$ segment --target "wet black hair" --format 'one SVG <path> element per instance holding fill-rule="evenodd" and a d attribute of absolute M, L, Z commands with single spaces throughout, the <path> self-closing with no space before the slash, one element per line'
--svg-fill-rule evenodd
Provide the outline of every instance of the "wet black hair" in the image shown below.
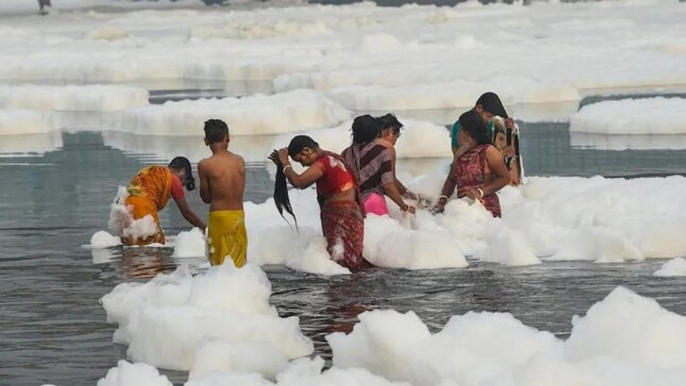
<path fill-rule="evenodd" d="M 284 210 L 292 216 L 295 222 L 296 230 L 298 229 L 297 219 L 293 211 L 288 192 L 286 177 L 283 169 L 283 165 L 278 161 L 277 165 L 273 198 L 277 209 L 281 216 L 288 222 L 283 214 Z M 292 157 L 299 153 L 305 148 L 318 149 L 319 147 L 318 143 L 308 136 L 301 135 L 293 138 L 288 147 L 289 156 Z"/>
<path fill-rule="evenodd" d="M 352 125 L 352 136 L 353 144 L 363 144 L 368 143 L 376 139 L 380 134 L 382 128 L 379 121 L 375 118 L 367 114 L 355 118 Z"/>
<path fill-rule="evenodd" d="M 478 145 L 492 143 L 492 139 L 488 134 L 488 129 L 480 114 L 473 110 L 463 113 L 459 118 L 460 129 L 462 130 L 476 141 Z"/>
<path fill-rule="evenodd" d="M 179 171 L 185 170 L 185 179 L 183 183 L 188 191 L 191 191 L 195 189 L 195 180 L 192 174 L 191 164 L 189 160 L 184 157 L 178 156 L 171 160 L 168 166 L 171 169 Z"/>
<path fill-rule="evenodd" d="M 224 138 L 224 137 L 229 135 L 229 130 L 227 124 L 221 120 L 217 119 L 210 119 L 204 123 L 204 127 L 205 137 L 209 145 L 210 144 L 221 142 Z"/>
<path fill-rule="evenodd" d="M 398 134 L 403 126 L 403 124 L 397 119 L 395 115 L 390 113 L 383 116 L 376 118 L 380 125 L 380 131 L 387 129 L 391 129 L 393 134 Z"/>

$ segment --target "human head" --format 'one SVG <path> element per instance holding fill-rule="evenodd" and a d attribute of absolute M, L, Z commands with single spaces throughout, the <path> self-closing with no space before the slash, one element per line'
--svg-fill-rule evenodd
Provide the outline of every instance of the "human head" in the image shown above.
<path fill-rule="evenodd" d="M 204 140 L 206 145 L 212 145 L 216 143 L 222 143 L 228 146 L 229 140 L 229 130 L 227 124 L 221 120 L 217 119 L 210 119 L 204 123 L 204 128 L 205 136 Z"/>
<path fill-rule="evenodd" d="M 494 135 L 493 142 L 494 146 L 500 150 L 507 146 L 507 138 L 505 130 L 502 126 L 498 125 L 496 125 L 494 131 Z"/>
<path fill-rule="evenodd" d="M 192 173 L 190 161 L 186 157 L 177 156 L 169 163 L 168 167 L 183 183 L 188 191 L 195 189 L 195 181 Z"/>
<path fill-rule="evenodd" d="M 478 112 L 471 110 L 470 111 L 463 113 L 459 118 L 460 129 L 458 133 L 458 142 L 463 143 L 469 139 L 475 142 L 476 145 L 491 143 L 491 139 L 488 134 L 488 128 Z"/>
<path fill-rule="evenodd" d="M 352 134 L 353 144 L 364 144 L 375 140 L 380 135 L 381 127 L 377 119 L 367 114 L 355 118 L 352 125 Z"/>
<path fill-rule="evenodd" d="M 476 103 L 474 110 L 481 115 L 482 120 L 486 122 L 492 118 L 497 115 L 505 119 L 509 117 L 508 116 L 498 95 L 492 92 L 486 92 L 479 97 Z"/>
<path fill-rule="evenodd" d="M 300 135 L 292 139 L 288 147 L 289 156 L 295 161 L 300 163 L 304 166 L 311 166 L 319 157 L 319 153 L 320 149 L 318 143 L 314 141 L 310 136 Z"/>
<path fill-rule="evenodd" d="M 380 138 L 382 138 L 390 142 L 395 145 L 395 144 L 400 136 L 400 132 L 403 125 L 394 115 L 389 113 L 383 116 L 377 118 L 378 121 L 381 128 Z"/>

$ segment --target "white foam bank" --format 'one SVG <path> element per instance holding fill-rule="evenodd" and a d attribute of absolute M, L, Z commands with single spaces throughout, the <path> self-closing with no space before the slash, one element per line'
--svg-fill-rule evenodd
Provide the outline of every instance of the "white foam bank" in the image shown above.
<path fill-rule="evenodd" d="M 185 386 L 280 385 L 413 385 L 432 386 L 436 385 L 497 386 L 576 385 L 644 386 L 657 384 L 667 386 L 681 386 L 686 373 L 686 317 L 669 312 L 652 299 L 642 297 L 623 287 L 618 287 L 603 300 L 592 306 L 585 315 L 573 318 L 571 334 L 566 341 L 556 338 L 553 334 L 527 326 L 508 313 L 472 312 L 453 316 L 440 332 L 432 333 L 413 311 L 404 314 L 391 310 L 376 310 L 359 315 L 359 322 L 348 335 L 340 332 L 325 337 L 332 349 L 334 367 L 322 372 L 323 360 L 303 358 L 284 365 L 278 372 L 267 376 L 252 370 L 218 366 L 210 373 L 192 375 Z M 151 366 L 141 363 L 133 365 L 121 360 L 97 385 L 170 385 L 168 379 Z M 212 358 L 219 362 L 227 353 L 219 351 Z"/>
<path fill-rule="evenodd" d="M 308 129 L 330 127 L 350 118 L 350 113 L 339 105 L 329 100 L 319 93 L 309 90 L 297 90 L 270 96 L 260 95 L 242 98 L 204 99 L 172 102 L 135 109 L 130 109 L 123 114 L 118 122 L 114 122 L 111 128 L 118 131 L 152 135 L 203 136 L 203 123 L 209 119 L 221 119 L 227 123 L 231 135 L 241 136 L 248 135 L 265 135 L 285 133 Z"/>
<path fill-rule="evenodd" d="M 26 85 L 22 86 L 0 86 L 0 108 L 21 110 L 50 111 L 109 112 L 120 111 L 133 107 L 148 106 L 149 93 L 146 89 L 114 85 L 71 86 L 39 86 Z"/>
<path fill-rule="evenodd" d="M 271 81 L 278 92 L 306 87 L 324 91 L 348 108 L 369 109 L 468 108 L 486 88 L 500 93 L 507 105 L 577 100 L 585 93 L 610 89 L 672 87 L 686 84 L 684 7 L 676 1 L 598 2 L 499 6 L 485 6 L 468 3 L 451 8 L 430 6 L 379 7 L 368 3 L 336 7 L 317 5 L 244 9 L 229 8 L 107 13 L 58 13 L 36 23 L 36 16 L 16 17 L 2 22 L 0 49 L 4 54 L 0 80 L 120 83 L 158 80 Z M 481 29 L 497 20 L 498 28 Z M 584 71 L 568 71 L 569 65 L 578 66 Z"/>
<path fill-rule="evenodd" d="M 654 273 L 654 276 L 668 277 L 677 276 L 686 276 L 686 259 L 682 258 L 675 258 L 663 264 L 659 270 Z"/>
<path fill-rule="evenodd" d="M 579 133 L 589 133 L 613 135 L 624 135 L 659 134 L 663 135 L 686 134 L 686 99 L 680 98 L 673 98 L 655 97 L 657 98 L 634 99 L 627 99 L 612 101 L 604 101 L 584 106 L 570 118 L 570 132 Z"/>
<path fill-rule="evenodd" d="M 298 317 L 280 318 L 276 310 L 268 302 L 271 291 L 271 285 L 263 271 L 257 265 L 249 264 L 237 270 L 230 263 L 211 268 L 204 274 L 193 277 L 186 269 L 180 269 L 169 275 L 160 275 L 148 283 L 122 283 L 101 300 L 110 321 L 120 325 L 114 335 L 114 341 L 129 345 L 127 353 L 130 358 L 164 368 L 208 372 L 208 361 L 199 361 L 219 349 L 227 359 L 223 362 L 217 360 L 217 366 L 228 366 L 232 370 L 259 370 L 251 361 L 236 362 L 230 354 L 230 349 L 251 351 L 254 358 L 272 358 L 273 366 L 262 366 L 265 372 L 278 372 L 278 364 L 285 364 L 287 359 L 309 355 L 313 350 L 312 341 L 300 333 Z"/>

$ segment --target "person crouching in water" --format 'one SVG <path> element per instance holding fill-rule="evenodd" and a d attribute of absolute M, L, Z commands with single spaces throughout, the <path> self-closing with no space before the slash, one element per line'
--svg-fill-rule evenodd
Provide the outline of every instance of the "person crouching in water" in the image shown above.
<path fill-rule="evenodd" d="M 396 203 L 403 213 L 409 213 L 414 214 L 416 210 L 413 206 L 406 204 L 401 195 L 394 172 L 393 164 L 394 160 L 390 149 L 385 146 L 375 142 L 381 131 L 380 121 L 369 115 L 356 117 L 352 125 L 353 144 L 341 153 L 342 158 L 352 167 L 359 185 L 366 213 L 372 213 L 380 216 L 389 214 L 384 194 Z"/>
<path fill-rule="evenodd" d="M 125 245 L 137 245 L 142 246 L 154 243 L 165 244 L 165 235 L 160 223 L 158 213 L 167 205 L 169 198 L 173 198 L 182 215 L 190 224 L 204 231 L 205 225 L 191 209 L 185 198 L 184 187 L 191 192 L 195 187 L 195 181 L 192 175 L 191 165 L 188 159 L 184 157 L 176 157 L 166 166 L 149 166 L 139 171 L 131 180 L 126 190 L 125 204 L 131 217 L 122 227 L 109 225 L 120 237 Z M 137 229 L 134 225 L 137 221 L 142 220 L 149 215 L 154 222 L 155 229 L 150 231 Z"/>
<path fill-rule="evenodd" d="M 459 118 L 460 129 L 458 133 L 458 141 L 462 144 L 468 145 L 468 150 L 460 157 L 455 159 L 451 167 L 451 171 L 445 182 L 435 212 L 442 212 L 450 196 L 457 186 L 457 198 L 467 197 L 481 201 L 484 206 L 495 217 L 501 217 L 501 206 L 496 193 L 510 182 L 510 178 L 502 153 L 491 144 L 491 138 L 486 125 L 478 112 L 472 110 L 462 114 Z"/>
<path fill-rule="evenodd" d="M 321 149 L 311 137 L 301 135 L 293 138 L 287 148 L 273 151 L 269 158 L 278 166 L 275 187 L 275 204 L 281 213 L 283 207 L 293 216 L 287 191 L 286 178 L 294 188 L 304 189 L 316 183 L 318 200 L 320 206 L 322 230 L 327 242 L 327 250 L 335 262 L 354 271 L 374 266 L 363 258 L 364 224 L 365 214 L 356 180 L 351 169 L 339 155 Z M 295 161 L 308 167 L 301 175 L 294 171 L 289 161 L 289 156 Z"/>
<path fill-rule="evenodd" d="M 207 235 L 208 255 L 211 265 L 222 265 L 228 255 L 236 267 L 242 267 L 246 262 L 248 241 L 244 218 L 243 201 L 245 186 L 245 166 L 243 158 L 227 150 L 230 140 L 228 127 L 225 122 L 217 119 L 211 119 L 204 123 L 205 144 L 210 147 L 213 155 L 198 164 L 198 172 L 200 180 L 200 196 L 204 202 L 210 204 Z"/>

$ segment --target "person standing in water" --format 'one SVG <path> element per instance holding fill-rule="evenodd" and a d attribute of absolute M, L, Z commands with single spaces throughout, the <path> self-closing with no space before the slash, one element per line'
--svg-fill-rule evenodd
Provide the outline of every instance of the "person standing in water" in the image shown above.
<path fill-rule="evenodd" d="M 149 166 L 139 171 L 131 180 L 126 190 L 125 202 L 127 219 L 118 222 L 116 218 L 110 220 L 110 228 L 118 234 L 125 245 L 137 245 L 141 246 L 156 243 L 166 243 L 165 235 L 160 223 L 158 214 L 166 205 L 170 197 L 173 198 L 182 215 L 190 224 L 203 230 L 206 226 L 190 208 L 185 198 L 184 187 L 191 192 L 195 187 L 195 181 L 193 177 L 189 160 L 184 157 L 176 157 L 166 166 Z M 154 222 L 155 230 L 143 229 L 138 229 L 137 222 L 143 220 L 149 216 Z"/>
<path fill-rule="evenodd" d="M 236 267 L 241 267 L 246 263 L 248 241 L 243 208 L 243 203 L 245 187 L 245 164 L 242 157 L 233 153 L 228 150 L 230 139 L 228 126 L 222 120 L 212 119 L 204 123 L 205 143 L 212 150 L 212 156 L 201 161 L 198 165 L 198 170 L 200 181 L 200 196 L 204 202 L 210 204 L 207 235 L 208 255 L 211 265 L 222 265 L 228 255 Z"/>
<path fill-rule="evenodd" d="M 510 183 L 510 177 L 501 152 L 491 144 L 491 137 L 484 121 L 476 111 L 470 110 L 460 116 L 459 121 L 461 128 L 458 134 L 460 143 L 468 145 L 468 150 L 460 157 L 455 159 L 452 165 L 451 170 L 445 182 L 436 208 L 436 212 L 442 213 L 449 197 L 457 186 L 457 198 L 468 197 L 481 202 L 488 211 L 495 217 L 501 217 L 501 206 L 496 192 Z"/>
<path fill-rule="evenodd" d="M 397 181 L 393 172 L 393 157 L 390 149 L 385 146 L 375 142 L 381 131 L 380 121 L 369 115 L 363 115 L 358 117 L 353 121 L 352 128 L 353 143 L 340 154 L 350 167 L 351 166 L 360 185 L 360 189 L 366 212 L 378 215 L 390 215 L 384 195 L 390 197 L 398 206 L 402 212 L 414 214 L 416 209 L 404 201 L 398 189 Z"/>
<path fill-rule="evenodd" d="M 323 234 L 327 241 L 327 250 L 334 261 L 352 271 L 357 271 L 374 266 L 363 257 L 364 223 L 365 214 L 357 182 L 351 169 L 339 155 L 324 150 L 310 137 L 301 135 L 293 138 L 287 148 L 273 151 L 269 158 L 278 166 L 275 187 L 275 203 L 280 213 L 283 207 L 292 214 L 286 183 L 286 178 L 294 188 L 304 189 L 316 183 L 318 199 L 321 212 L 321 221 Z M 301 175 L 294 171 L 289 161 L 289 156 L 295 161 L 308 167 Z"/>

